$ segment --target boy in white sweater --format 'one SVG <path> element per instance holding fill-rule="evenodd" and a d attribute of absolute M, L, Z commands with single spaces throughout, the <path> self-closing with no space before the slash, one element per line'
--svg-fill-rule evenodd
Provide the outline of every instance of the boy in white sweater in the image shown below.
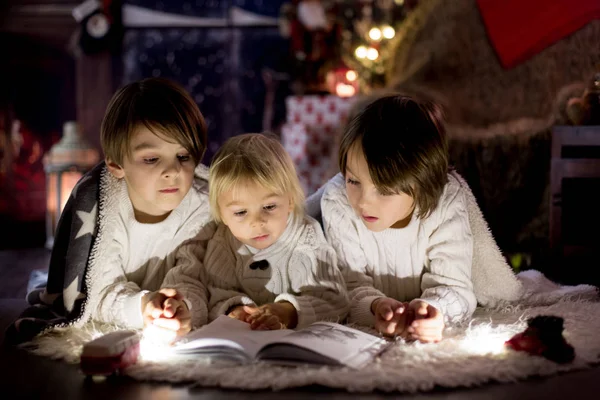
<path fill-rule="evenodd" d="M 210 320 L 225 315 L 250 323 L 252 329 L 276 329 L 304 327 L 318 320 L 342 320 L 346 316 L 349 303 L 342 275 L 338 269 L 335 252 L 327 242 L 317 221 L 304 214 L 304 197 L 292 160 L 276 139 L 262 134 L 247 134 L 230 138 L 215 156 L 210 169 L 210 204 L 215 219 L 221 223 L 208 245 L 204 266 L 207 274 L 206 280 L 210 295 Z"/>
<path fill-rule="evenodd" d="M 420 103 L 404 96 L 389 96 L 374 101 L 351 120 L 343 136 L 339 151 L 340 173 L 326 184 L 321 202 L 321 210 L 327 238 L 335 249 L 350 293 L 351 307 L 348 320 L 361 324 L 373 326 L 382 333 L 428 342 L 440 341 L 445 323 L 458 321 L 471 316 L 476 306 L 471 277 L 473 243 L 466 205 L 465 188 L 453 172 L 449 172 L 446 138 L 439 111 L 432 104 Z"/>
<path fill-rule="evenodd" d="M 195 170 L 203 172 L 199 164 L 206 148 L 207 136 L 205 121 L 197 106 L 186 91 L 178 85 L 165 79 L 147 79 L 124 86 L 116 93 L 109 104 L 101 128 L 101 141 L 108 173 L 104 174 L 104 183 L 111 192 L 105 203 L 112 203 L 103 217 L 104 236 L 109 236 L 110 243 L 98 254 L 97 267 L 92 273 L 90 307 L 92 319 L 118 324 L 130 328 L 142 328 L 150 324 L 181 334 L 207 322 L 207 298 L 206 289 L 199 280 L 201 272 L 195 260 L 203 258 L 210 229 L 207 223 L 211 220 L 208 200 L 207 170 L 204 179 L 194 179 Z"/>

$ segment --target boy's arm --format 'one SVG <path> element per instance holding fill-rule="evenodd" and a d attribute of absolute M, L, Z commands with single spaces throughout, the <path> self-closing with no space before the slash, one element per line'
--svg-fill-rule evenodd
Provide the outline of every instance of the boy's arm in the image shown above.
<path fill-rule="evenodd" d="M 142 291 L 138 285 L 128 280 L 123 269 L 121 256 L 125 250 L 118 241 L 114 240 L 107 253 L 112 255 L 105 264 L 98 266 L 98 275 L 92 279 L 94 288 L 91 295 L 96 299 L 96 303 L 92 308 L 92 319 L 103 322 L 112 323 L 130 328 L 143 328 L 144 324 L 141 306 L 142 297 L 148 291 Z"/>
<path fill-rule="evenodd" d="M 442 312 L 447 322 L 454 322 L 470 317 L 476 308 L 477 302 L 473 290 L 473 286 L 471 278 L 471 270 L 473 254 L 473 240 L 466 205 L 464 193 L 460 192 L 446 205 L 441 205 L 443 213 L 441 222 L 430 237 L 428 249 L 429 267 L 422 276 L 421 286 L 422 294 L 420 298 L 435 307 Z"/>
<path fill-rule="evenodd" d="M 209 303 L 208 307 L 209 311 L 208 318 L 210 322 L 222 315 L 227 315 L 232 308 L 239 305 L 253 305 L 254 301 L 245 294 L 237 290 L 238 280 L 236 273 L 236 261 L 234 255 L 222 236 L 227 228 L 221 226 L 218 230 L 214 238 L 208 243 L 204 266 L 206 273 L 206 282 L 209 295 Z"/>
<path fill-rule="evenodd" d="M 371 310 L 371 304 L 375 300 L 386 295 L 373 287 L 373 278 L 367 268 L 367 262 L 360 241 L 357 230 L 349 216 L 353 211 L 349 205 L 344 203 L 340 197 L 345 195 L 339 191 L 344 189 L 339 188 L 332 194 L 326 192 L 322 202 L 322 213 L 325 235 L 328 241 L 335 250 L 338 260 L 338 264 L 344 278 L 350 298 L 350 310 L 348 320 L 366 326 L 373 326 L 375 322 L 375 317 Z M 344 179 L 340 174 L 333 179 Z"/>
<path fill-rule="evenodd" d="M 303 328 L 319 320 L 342 320 L 347 316 L 349 305 L 349 300 L 342 275 L 337 266 L 337 259 L 334 251 L 329 245 L 324 243 L 316 249 L 303 246 L 296 248 L 290 259 L 287 272 L 290 286 L 290 293 L 284 293 L 277 296 L 275 302 L 287 301 L 293 305 L 297 313 L 297 328 Z"/>
<path fill-rule="evenodd" d="M 170 288 L 175 289 L 183 296 L 192 316 L 192 327 L 196 328 L 206 324 L 208 320 L 208 293 L 205 284 L 203 265 L 208 243 L 215 231 L 216 225 L 214 222 L 210 222 L 203 226 L 200 232 L 193 238 L 186 241 L 178 247 L 175 253 L 175 265 L 166 274 L 160 288 Z"/>

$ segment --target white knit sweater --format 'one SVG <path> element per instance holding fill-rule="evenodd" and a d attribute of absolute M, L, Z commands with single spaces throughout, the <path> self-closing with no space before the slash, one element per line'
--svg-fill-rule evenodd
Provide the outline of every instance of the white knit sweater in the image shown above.
<path fill-rule="evenodd" d="M 407 227 L 400 229 L 389 228 L 381 232 L 369 231 L 351 207 L 346 194 L 344 177 L 339 174 L 328 182 L 321 200 L 321 209 L 327 239 L 335 249 L 350 293 L 351 307 L 348 321 L 366 325 L 374 325 L 374 316 L 371 311 L 371 304 L 375 299 L 386 296 L 402 301 L 420 298 L 439 309 L 445 317 L 446 322 L 455 322 L 471 316 L 477 304 L 471 278 L 471 270 L 473 255 L 473 241 L 469 220 L 465 190 L 458 178 L 451 174 L 437 207 L 426 219 L 419 219 L 416 211 Z"/>
<path fill-rule="evenodd" d="M 91 300 L 91 318 L 100 321 L 113 323 L 130 328 L 142 328 L 141 299 L 144 293 L 167 287 L 176 289 L 182 293 L 191 309 L 193 326 L 199 326 L 207 322 L 207 292 L 200 280 L 201 268 L 197 260 L 203 260 L 207 243 L 214 230 L 210 215 L 206 181 L 198 179 L 178 206 L 164 221 L 153 224 L 140 223 L 135 219 L 133 207 L 128 195 L 126 183 L 123 181 L 116 184 L 117 215 L 112 218 L 107 229 L 110 234 L 110 242 L 94 275 Z"/>
<path fill-rule="evenodd" d="M 334 250 L 329 246 L 317 221 L 307 216 L 302 218 L 292 215 L 284 232 L 277 242 L 265 249 L 257 251 L 247 246 L 236 239 L 225 225 L 221 224 L 208 244 L 207 253 L 204 263 L 207 275 L 206 280 L 210 294 L 209 319 L 212 320 L 226 313 L 230 307 L 243 304 L 254 304 L 259 305 L 281 301 L 288 301 L 296 308 L 298 315 L 298 327 L 304 327 L 318 320 L 343 320 L 347 314 L 349 303 L 342 275 L 337 267 L 337 260 Z M 262 263 L 262 268 L 257 268 L 255 262 L 265 260 L 269 263 Z"/>

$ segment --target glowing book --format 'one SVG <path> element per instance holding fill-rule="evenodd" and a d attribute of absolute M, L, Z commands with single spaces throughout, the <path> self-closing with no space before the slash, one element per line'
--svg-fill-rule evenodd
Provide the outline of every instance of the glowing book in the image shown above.
<path fill-rule="evenodd" d="M 385 339 L 340 324 L 328 322 L 317 322 L 303 329 L 295 330 L 252 331 L 247 323 L 225 316 L 221 316 L 211 323 L 183 337 L 174 344 L 173 350 L 177 356 L 202 356 L 244 363 L 259 361 L 265 361 L 281 364 L 309 364 L 343 366 L 359 368 L 383 351 L 390 344 Z"/>

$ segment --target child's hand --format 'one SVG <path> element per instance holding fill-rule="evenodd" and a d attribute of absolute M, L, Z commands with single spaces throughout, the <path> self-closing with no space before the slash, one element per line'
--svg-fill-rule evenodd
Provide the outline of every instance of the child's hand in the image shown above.
<path fill-rule="evenodd" d="M 163 304 L 163 315 L 159 318 L 154 319 L 153 324 L 157 326 L 174 332 L 179 336 L 183 335 L 191 331 L 191 313 L 183 299 L 167 298 Z"/>
<path fill-rule="evenodd" d="M 254 305 L 238 305 L 231 309 L 227 315 L 232 318 L 245 322 L 250 323 L 249 316 L 259 309 Z"/>
<path fill-rule="evenodd" d="M 292 328 L 296 326 L 297 322 L 297 312 L 294 306 L 288 302 L 279 302 L 275 303 L 271 303 L 258 307 L 257 311 L 249 316 L 249 321 L 253 330 L 272 330 Z"/>
<path fill-rule="evenodd" d="M 175 332 L 179 335 L 191 331 L 191 314 L 183 300 L 183 296 L 174 289 L 164 288 L 158 291 L 147 293 L 142 300 L 142 312 L 145 327 L 151 324 Z"/>
<path fill-rule="evenodd" d="M 409 305 L 409 309 L 414 313 L 415 319 L 410 325 L 408 332 L 411 338 L 425 343 L 432 342 L 439 342 L 442 338 L 443 331 L 445 326 L 442 313 L 436 308 L 421 300 L 415 299 Z"/>
<path fill-rule="evenodd" d="M 386 297 L 375 300 L 371 305 L 371 310 L 375 316 L 375 329 L 386 336 L 394 336 L 407 337 L 408 333 L 407 330 L 411 322 L 408 316 L 408 303 L 403 303 L 392 298 Z"/>
<path fill-rule="evenodd" d="M 154 319 L 159 318 L 163 315 L 163 304 L 167 298 L 174 298 L 180 301 L 183 297 L 173 289 L 161 289 L 158 291 L 150 292 L 145 294 L 142 299 L 142 314 L 145 326 L 152 324 Z"/>

